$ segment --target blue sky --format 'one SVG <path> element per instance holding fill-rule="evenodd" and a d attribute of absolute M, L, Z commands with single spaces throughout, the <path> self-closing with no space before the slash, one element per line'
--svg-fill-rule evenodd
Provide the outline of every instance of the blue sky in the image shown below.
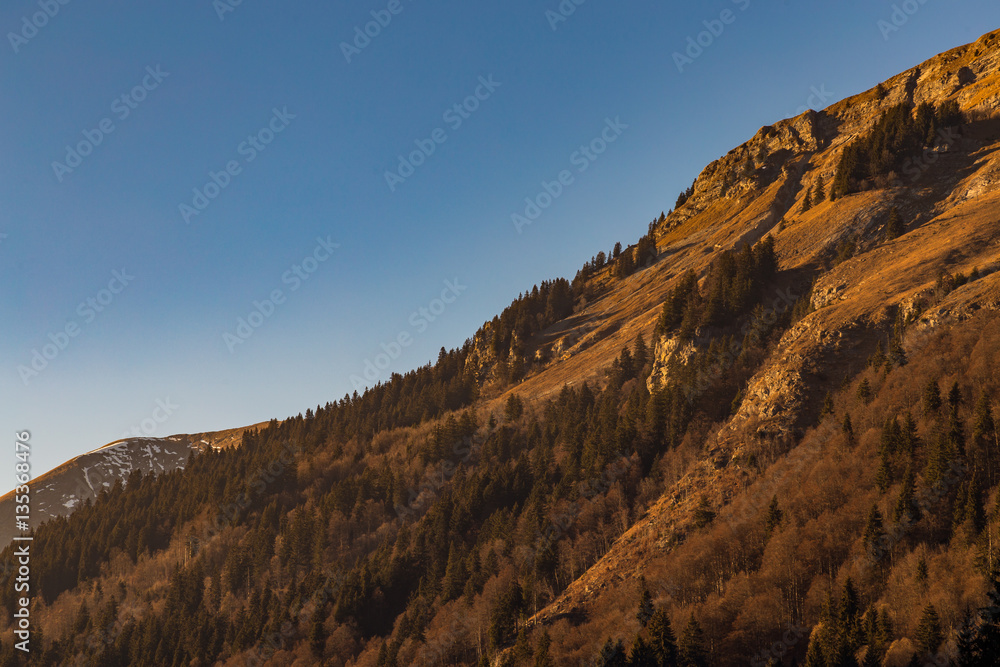
<path fill-rule="evenodd" d="M 0 8 L 0 88 L 0 278 L 4 287 L 0 307 L 0 414 L 6 432 L 32 431 L 34 475 L 136 428 L 157 436 L 227 428 L 296 414 L 354 391 L 350 380 L 402 333 L 411 339 L 380 377 L 419 366 L 462 342 L 522 291 L 547 278 L 569 277 L 596 252 L 636 240 L 706 164 L 752 136 L 761 126 L 795 114 L 811 102 L 820 108 L 1000 26 L 1000 7 L 993 0 L 913 0 L 898 30 L 883 34 L 878 21 L 892 21 L 893 2 L 742 1 L 674 2 L 588 0 L 557 22 L 558 0 L 481 3 L 371 0 L 355 3 L 208 0 L 150 3 L 14 0 Z M 538 218 L 518 232 L 510 220 L 565 169 L 574 179 Z M 604 153 L 573 162 L 574 153 L 601 135 L 609 119 L 619 127 Z M 673 54 L 713 27 L 707 47 L 679 71 Z M 411 172 L 398 159 L 420 148 L 431 153 Z M 376 36 L 344 49 L 366 25 Z M 388 185 L 386 171 L 407 176 Z"/>

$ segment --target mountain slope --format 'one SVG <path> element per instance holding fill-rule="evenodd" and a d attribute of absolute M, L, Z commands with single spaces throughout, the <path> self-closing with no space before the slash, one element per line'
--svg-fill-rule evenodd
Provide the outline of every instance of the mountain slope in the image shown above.
<path fill-rule="evenodd" d="M 42 661 L 111 664 L 331 664 L 364 666 L 470 664 L 573 664 L 584 659 L 613 664 L 616 640 L 635 654 L 656 637 L 646 621 L 655 607 L 689 650 L 700 634 L 712 665 L 740 665 L 813 655 L 905 666 L 915 657 L 921 613 L 933 604 L 942 635 L 924 658 L 954 659 L 963 611 L 987 604 L 988 579 L 1000 572 L 1000 432 L 993 418 L 1000 400 L 1000 219 L 1000 41 L 994 32 L 828 109 L 777 122 L 704 169 L 683 205 L 650 226 L 655 258 L 632 256 L 589 264 L 572 285 L 572 309 L 559 304 L 565 285 L 543 285 L 424 372 L 243 435 L 241 448 L 206 448 L 185 471 L 137 479 L 68 517 L 38 527 L 34 565 L 40 590 L 35 619 L 49 640 Z M 123 451 L 100 449 L 35 484 L 51 513 L 66 506 L 97 464 L 114 477 L 135 466 L 160 466 L 149 441 L 128 441 Z M 175 464 L 200 435 L 156 444 Z M 920 134 L 898 153 L 873 151 L 913 132 Z M 0 627 L 0 659 L 7 660 L 13 626 Z M 844 156 L 870 149 L 864 165 Z M 13 609 L 12 593 L 0 590 L 0 602 Z"/>
<path fill-rule="evenodd" d="M 32 529 L 54 517 L 67 516 L 88 500 L 93 501 L 101 491 L 109 489 L 119 482 L 125 484 L 133 472 L 158 474 L 184 468 L 191 454 L 201 452 L 208 448 L 219 449 L 238 446 L 244 431 L 264 427 L 265 423 L 249 427 L 189 435 L 177 435 L 164 438 L 131 438 L 116 441 L 70 460 L 31 482 L 31 513 L 29 523 Z M 0 544 L 8 544 L 17 532 L 14 528 L 14 492 L 0 496 L 0 517 L 4 517 L 0 531 Z"/>

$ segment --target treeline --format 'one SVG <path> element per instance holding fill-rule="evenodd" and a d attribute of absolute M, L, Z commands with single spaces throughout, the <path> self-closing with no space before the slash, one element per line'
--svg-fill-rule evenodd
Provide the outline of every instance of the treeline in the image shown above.
<path fill-rule="evenodd" d="M 641 237 L 635 245 L 624 248 L 620 242 L 616 243 L 609 253 L 599 252 L 578 271 L 573 282 L 574 289 L 583 296 L 591 298 L 601 293 L 601 286 L 592 284 L 592 279 L 606 270 L 611 277 L 618 279 L 624 279 L 639 270 L 647 267 L 656 261 L 658 254 L 655 237 L 655 228 L 666 220 L 666 213 L 661 213 L 659 217 L 649 223 L 647 233 Z"/>
<path fill-rule="evenodd" d="M 550 281 L 543 281 L 540 287 L 536 285 L 530 292 L 521 295 L 499 315 L 494 317 L 487 328 L 479 330 L 489 337 L 489 348 L 496 359 L 505 359 L 510 356 L 524 356 L 528 341 L 534 334 L 571 315 L 573 311 L 574 301 L 573 288 L 566 279 L 560 278 Z"/>
<path fill-rule="evenodd" d="M 845 148 L 840 158 L 831 190 L 831 198 L 847 195 L 871 187 L 885 187 L 895 180 L 894 176 L 908 161 L 918 157 L 926 147 L 932 147 L 939 142 L 939 133 L 946 128 L 961 126 L 964 122 L 964 117 L 957 103 L 952 99 L 936 106 L 926 101 L 914 109 L 908 102 L 896 105 L 884 112 L 868 134 L 854 141 Z"/>
<path fill-rule="evenodd" d="M 664 335 L 675 331 L 684 339 L 691 339 L 699 326 L 720 326 L 732 323 L 760 301 L 764 287 L 772 281 L 777 269 L 773 238 L 769 236 L 753 247 L 746 243 L 739 251 L 725 251 L 713 262 L 708 273 L 704 293 L 700 290 L 698 276 L 692 271 L 686 272 L 665 302 L 656 329 L 657 335 Z"/>
<path fill-rule="evenodd" d="M 692 424 L 716 420 L 729 409 L 715 399 L 719 393 L 732 397 L 743 374 L 717 371 L 748 364 L 714 347 L 692 366 L 693 373 L 649 394 L 645 382 L 652 365 L 652 353 L 641 336 L 609 366 L 604 387 L 565 387 L 556 399 L 531 410 L 513 395 L 502 414 L 481 417 L 469 410 L 449 413 L 405 452 L 384 451 L 377 433 L 410 418 L 417 397 L 403 392 L 401 379 L 244 436 L 241 447 L 192 457 L 186 469 L 157 477 L 134 475 L 68 517 L 45 523 L 36 533 L 37 554 L 31 565 L 46 605 L 74 590 L 85 600 L 66 635 L 49 637 L 33 659 L 40 664 L 69 663 L 79 656 L 103 665 L 183 665 L 286 650 L 312 660 L 356 658 L 367 640 L 378 637 L 381 666 L 412 664 L 420 653 L 437 650 L 431 624 L 437 614 L 451 614 L 453 602 L 483 611 L 489 621 L 482 636 L 456 630 L 440 651 L 449 658 L 473 664 L 525 640 L 525 617 L 553 599 L 594 562 L 655 496 L 658 460 L 682 442 Z M 158 558 L 180 545 L 185 555 L 160 593 L 143 588 L 127 576 L 101 590 L 110 568 Z M 519 301 L 518 320 L 535 316 L 538 327 L 569 305 L 565 284 L 551 283 Z M 446 401 L 447 387 L 461 375 L 462 352 L 443 353 L 436 366 L 411 375 L 411 392 L 426 377 Z M 13 610 L 13 592 L 0 592 L 0 603 Z M 282 636 L 281 649 L 265 648 L 275 632 Z M 441 404 L 431 402 L 421 415 L 433 415 Z M 312 597 L 317 589 L 328 591 L 320 603 Z"/>

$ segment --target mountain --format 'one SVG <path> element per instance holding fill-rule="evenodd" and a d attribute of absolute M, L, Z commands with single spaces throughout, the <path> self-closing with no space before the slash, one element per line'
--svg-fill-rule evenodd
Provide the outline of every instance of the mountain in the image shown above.
<path fill-rule="evenodd" d="M 128 441 L 132 464 L 159 474 L 126 476 L 123 453 L 103 449 L 70 463 L 62 485 L 44 476 L 32 488 L 57 517 L 36 529 L 31 568 L 37 584 L 31 618 L 44 637 L 32 661 L 41 663 L 433 665 L 675 664 L 712 665 L 993 664 L 1000 651 L 1000 538 L 1000 366 L 1000 33 L 993 32 L 825 109 L 774 123 L 705 168 L 669 214 L 657 215 L 637 244 L 593 256 L 574 278 L 537 285 L 438 362 L 281 422 L 226 433 L 234 447 L 206 446 L 181 471 L 180 458 L 205 435 L 157 442 L 176 469 L 149 454 L 153 441 Z M 98 460 L 126 482 L 82 507 L 70 497 Z M 14 664 L 13 624 L 0 627 L 0 662 Z M 14 592 L 5 587 L 0 601 L 14 613 Z"/>
<path fill-rule="evenodd" d="M 154 474 L 183 469 L 191 453 L 199 453 L 208 448 L 220 449 L 238 445 L 243 432 L 250 428 L 259 428 L 265 424 L 250 427 L 190 435 L 177 435 L 165 438 L 130 438 L 116 441 L 70 460 L 40 476 L 31 483 L 31 510 L 29 522 L 32 529 L 52 518 L 69 515 L 86 501 L 95 501 L 100 491 L 109 489 L 119 482 L 124 485 L 133 473 Z M 0 543 L 8 544 L 15 535 L 22 533 L 15 530 L 14 491 L 0 497 L 0 515 L 6 518 L 0 530 Z"/>

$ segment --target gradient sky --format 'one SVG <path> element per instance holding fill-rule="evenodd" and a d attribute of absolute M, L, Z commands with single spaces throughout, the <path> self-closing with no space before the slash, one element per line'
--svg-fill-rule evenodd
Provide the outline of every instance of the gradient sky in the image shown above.
<path fill-rule="evenodd" d="M 524 290 L 545 279 L 573 275 L 595 252 L 634 241 L 708 163 L 752 136 L 761 126 L 798 113 L 809 103 L 820 108 L 1000 26 L 1000 6 L 993 0 L 929 0 L 885 39 L 877 23 L 892 17 L 893 3 L 871 0 L 780 2 L 757 0 L 674 2 L 588 0 L 554 29 L 545 11 L 558 11 L 559 0 L 508 0 L 494 3 L 367 0 L 360 3 L 242 1 L 116 2 L 12 0 L 0 8 L 0 89 L 0 279 L 4 288 L 0 306 L 0 416 L 12 450 L 15 430 L 32 431 L 34 475 L 164 416 L 153 436 L 223 429 L 291 415 L 344 396 L 382 347 L 405 331 L 414 338 L 381 377 L 428 363 L 442 346 L 456 347 Z M 629 126 L 531 226 L 516 232 L 510 217 L 571 163 L 571 154 L 600 135 L 609 117 Z M 392 192 L 384 174 L 440 127 L 447 140 Z M 232 160 L 239 172 L 188 225 L 178 209 Z M 285 299 L 232 353 L 223 337 L 276 289 Z M 673 56 L 726 9 L 731 23 L 680 73 Z M 340 45 L 390 4 L 400 12 L 348 63 Z M 457 129 L 443 114 L 492 76 L 500 84 Z M 466 289 L 431 323 L 410 317 L 456 279 Z M 296 290 L 293 270 L 316 250 L 318 237 L 340 245 Z M 252 161 L 248 141 L 284 109 L 295 116 Z M 54 167 L 86 133 L 102 140 L 70 173 Z M 42 371 L 24 381 L 18 369 L 49 344 L 65 344 Z M 23 25 L 49 1 L 59 11 L 34 32 Z M 116 270 L 132 277 L 126 286 L 105 293 Z M 107 303 L 91 313 L 88 298 Z"/>

